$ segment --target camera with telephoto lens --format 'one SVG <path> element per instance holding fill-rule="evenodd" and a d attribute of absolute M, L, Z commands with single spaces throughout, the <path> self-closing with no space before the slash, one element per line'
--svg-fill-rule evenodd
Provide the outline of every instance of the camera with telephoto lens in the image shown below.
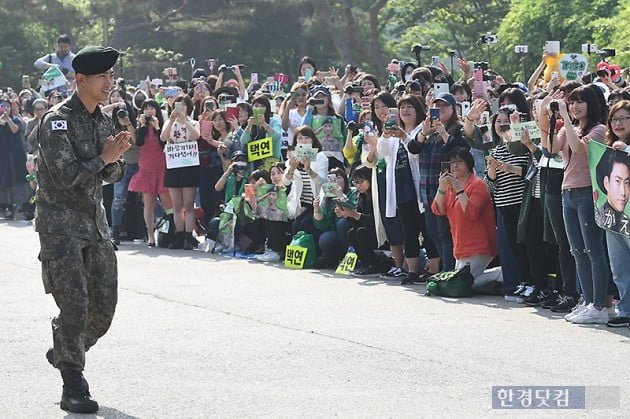
<path fill-rule="evenodd" d="M 616 54 L 616 50 L 614 49 L 606 48 L 598 51 L 597 50 L 597 55 L 599 55 L 600 56 L 602 60 L 609 57 L 614 57 Z"/>
<path fill-rule="evenodd" d="M 234 173 L 242 173 L 246 171 L 247 169 L 247 162 L 242 162 L 238 161 L 240 162 L 235 162 L 233 169 Z"/>
<path fill-rule="evenodd" d="M 119 119 L 123 119 L 127 117 L 128 117 L 128 112 L 124 109 L 121 108 L 120 110 L 119 108 L 116 114 L 118 118 Z"/>
<path fill-rule="evenodd" d="M 357 84 L 352 84 L 347 86 L 346 87 L 344 91 L 345 94 L 351 94 L 356 93 L 363 94 L 364 88 Z"/>
<path fill-rule="evenodd" d="M 358 123 L 353 121 L 349 121 L 346 125 L 348 130 L 351 131 L 355 132 L 359 130 L 360 129 L 364 128 L 366 124 L 364 123 Z"/>
<path fill-rule="evenodd" d="M 412 45 L 411 52 L 417 54 L 423 51 L 430 51 L 432 47 L 428 46 L 419 44 Z"/>
<path fill-rule="evenodd" d="M 307 103 L 310 105 L 314 106 L 316 105 L 320 105 L 324 104 L 325 100 L 323 99 L 321 99 L 309 98 Z"/>
<path fill-rule="evenodd" d="M 479 68 L 483 70 L 483 71 L 487 71 L 489 67 L 489 66 L 488 62 L 484 62 L 482 61 L 480 62 L 475 62 L 475 69 Z"/>
<path fill-rule="evenodd" d="M 497 35 L 491 33 L 487 33 L 483 35 L 482 36 L 480 40 L 482 43 L 489 44 L 493 44 L 498 43 L 498 39 Z"/>

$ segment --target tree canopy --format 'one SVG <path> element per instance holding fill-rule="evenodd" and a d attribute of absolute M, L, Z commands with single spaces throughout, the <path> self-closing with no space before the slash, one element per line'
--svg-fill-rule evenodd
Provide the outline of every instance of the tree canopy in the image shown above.
<path fill-rule="evenodd" d="M 32 66 L 35 59 L 55 50 L 56 36 L 65 32 L 75 40 L 75 50 L 89 44 L 109 44 L 125 52 L 122 70 L 126 79 L 138 81 L 147 75 L 158 76 L 164 67 L 176 66 L 184 77 L 190 73 L 189 59 L 194 57 L 200 66 L 209 57 L 226 64 L 246 64 L 249 70 L 267 74 L 283 72 L 295 77 L 297 63 L 302 56 L 309 55 L 322 67 L 352 63 L 378 75 L 382 75 L 389 59 L 416 60 L 410 49 L 416 43 L 431 46 L 431 52 L 424 53 L 427 60 L 434 54 L 448 61 L 448 52 L 477 61 L 491 59 L 493 67 L 508 78 L 522 78 L 520 59 L 514 52 L 514 45 L 529 45 L 529 53 L 524 56 L 526 72 L 531 72 L 539 60 L 545 40 L 560 40 L 563 52 L 580 52 L 582 43 L 595 43 L 601 48 L 615 48 L 618 55 L 610 60 L 622 66 L 630 66 L 629 38 L 630 2 L 617 0 L 575 0 L 571 2 L 551 2 L 547 0 L 493 0 L 481 1 L 459 0 L 93 0 L 4 0 L 0 6 L 0 21 L 11 23 L 0 26 L 0 85 L 19 86 L 21 74 L 29 74 L 34 80 L 41 74 Z M 479 42 L 481 35 L 487 32 L 497 33 L 499 43 L 488 46 Z"/>

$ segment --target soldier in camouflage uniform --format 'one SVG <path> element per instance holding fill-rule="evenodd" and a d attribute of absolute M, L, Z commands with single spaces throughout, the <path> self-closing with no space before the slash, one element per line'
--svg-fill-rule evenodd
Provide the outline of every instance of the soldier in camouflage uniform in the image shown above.
<path fill-rule="evenodd" d="M 38 134 L 39 144 L 36 230 L 39 234 L 41 249 L 42 275 L 46 293 L 52 293 L 60 312 L 52 321 L 54 347 L 47 354 L 48 361 L 60 370 L 64 382 L 61 408 L 73 412 L 90 413 L 98 410 L 98 405 L 90 396 L 87 382 L 82 374 L 85 362 L 85 353 L 109 329 L 117 301 L 117 261 L 109 235 L 105 212 L 102 201 L 102 181 L 117 182 L 124 176 L 125 162 L 120 157 L 130 147 L 129 132 L 123 131 L 114 138 L 112 119 L 100 111 L 99 103 L 105 101 L 113 84 L 113 66 L 120 54 L 112 48 L 86 47 L 77 54 L 72 63 L 76 74 L 77 90 L 71 97 L 51 109 L 42 119 Z"/>

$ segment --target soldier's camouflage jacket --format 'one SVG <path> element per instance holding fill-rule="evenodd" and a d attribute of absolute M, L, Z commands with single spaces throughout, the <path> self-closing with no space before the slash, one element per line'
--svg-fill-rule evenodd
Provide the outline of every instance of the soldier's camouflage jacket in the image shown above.
<path fill-rule="evenodd" d="M 110 117 L 102 113 L 98 106 L 93 114 L 89 113 L 75 92 L 70 98 L 52 108 L 42 119 L 38 133 L 39 147 L 37 178 L 38 179 L 36 231 L 42 233 L 68 235 L 88 240 L 109 239 L 108 227 L 104 208 L 102 202 L 102 181 L 113 183 L 122 179 L 126 166 L 124 159 L 107 166 L 100 157 L 104 144 L 109 136 L 113 134 L 113 124 Z"/>

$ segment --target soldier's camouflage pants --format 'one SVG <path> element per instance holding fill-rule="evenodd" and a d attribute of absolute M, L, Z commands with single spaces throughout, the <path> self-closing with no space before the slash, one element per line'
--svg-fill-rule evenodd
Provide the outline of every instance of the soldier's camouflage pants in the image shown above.
<path fill-rule="evenodd" d="M 52 321 L 54 348 L 54 363 L 57 368 L 71 368 L 83 370 L 85 362 L 85 353 L 110 328 L 117 301 L 117 262 L 112 243 L 108 240 L 89 241 L 73 237 L 40 233 L 42 272 L 43 283 L 46 293 L 52 293 L 60 312 Z"/>

